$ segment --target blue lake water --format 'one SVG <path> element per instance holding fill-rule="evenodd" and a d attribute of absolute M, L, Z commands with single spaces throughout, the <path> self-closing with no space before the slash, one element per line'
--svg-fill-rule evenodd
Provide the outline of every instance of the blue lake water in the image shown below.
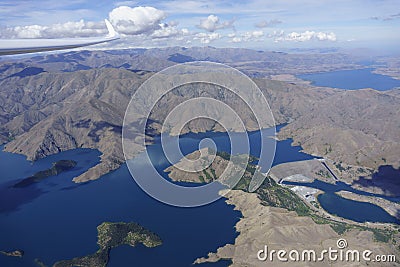
<path fill-rule="evenodd" d="M 0 250 L 22 249 L 26 252 L 22 259 L 0 255 L 0 266 L 35 266 L 34 259 L 38 258 L 50 266 L 56 261 L 91 254 L 97 250 L 96 239 L 96 226 L 105 221 L 134 221 L 159 234 L 163 241 L 163 245 L 150 249 L 141 246 L 135 247 L 123 246 L 112 251 L 109 266 L 126 266 L 135 264 L 137 266 L 188 266 L 198 257 L 204 256 L 208 253 L 227 243 L 233 243 L 237 235 L 234 226 L 241 216 L 240 212 L 236 211 L 222 199 L 206 206 L 195 208 L 179 208 L 166 205 L 151 198 L 138 187 L 131 177 L 125 165 L 95 181 L 78 186 L 70 180 L 99 162 L 99 152 L 87 149 L 77 149 L 60 153 L 31 163 L 23 156 L 0 151 L 0 167 L 3 171 L 0 177 L 0 190 L 2 194 L 0 214 Z M 13 184 L 41 170 L 50 168 L 52 163 L 63 158 L 77 161 L 78 165 L 73 169 L 25 188 L 10 188 Z M 201 134 L 188 134 L 180 138 L 180 145 L 184 154 L 190 153 L 198 149 L 200 141 L 206 137 L 212 138 L 216 143 L 219 151 L 230 151 L 228 135 L 223 133 L 203 133 Z M 278 143 L 278 149 L 274 164 L 285 162 L 313 158 L 301 152 L 299 147 L 290 146 L 291 140 L 286 140 Z M 161 171 L 170 165 L 163 155 L 158 137 L 155 137 L 155 144 L 149 147 L 157 168 Z M 259 132 L 250 133 L 252 155 L 258 152 L 261 140 Z M 228 262 L 222 261 L 209 266 L 228 266 Z"/>
<path fill-rule="evenodd" d="M 400 87 L 400 80 L 394 79 L 392 77 L 384 75 L 372 73 L 373 69 L 371 68 L 363 68 L 365 69 L 347 70 L 343 70 L 317 73 L 297 75 L 298 78 L 305 80 L 311 81 L 313 85 L 326 87 L 330 87 L 351 90 L 366 88 L 372 88 L 381 91 L 389 90 L 396 87 Z"/>
<path fill-rule="evenodd" d="M 319 189 L 325 192 L 318 196 L 318 200 L 322 207 L 324 209 L 330 213 L 335 215 L 359 222 L 376 222 L 395 223 L 399 225 L 400 221 L 386 212 L 383 208 L 369 203 L 350 200 L 337 195 L 336 192 L 343 190 L 355 193 L 360 195 L 380 197 L 395 202 L 400 201 L 400 197 L 388 197 L 384 195 L 379 195 L 355 189 L 348 185 L 342 182 L 336 182 L 336 184 L 331 184 L 319 180 L 315 180 L 311 183 L 284 182 L 284 184 L 306 186 Z"/>
<path fill-rule="evenodd" d="M 237 234 L 234 227 L 241 215 L 222 199 L 207 205 L 195 208 L 182 208 L 174 207 L 158 202 L 142 191 L 132 179 L 125 164 L 98 180 L 79 185 L 73 183 L 71 179 L 99 162 L 99 152 L 86 149 L 76 149 L 45 158 L 33 163 L 26 161 L 25 157 L 0 151 L 0 167 L 2 171 L 0 178 L 0 190 L 2 198 L 0 204 L 0 250 L 22 249 L 26 252 L 22 259 L 0 255 L 0 266 L 35 266 L 34 259 L 38 258 L 49 266 L 56 261 L 94 253 L 97 249 L 97 225 L 105 221 L 137 222 L 160 236 L 164 242 L 161 246 L 149 249 L 140 245 L 136 247 L 122 246 L 111 251 L 109 266 L 190 266 L 197 257 L 201 257 L 227 243 L 233 243 Z M 69 159 L 77 161 L 78 165 L 73 169 L 25 188 L 18 188 L 19 192 L 9 186 L 37 172 L 51 167 L 51 163 L 61 159 Z M 213 138 L 219 151 L 230 151 L 228 134 L 223 133 L 184 134 L 180 139 L 180 145 L 184 155 L 198 149 L 200 141 L 206 137 Z M 276 156 L 272 164 L 309 159 L 314 157 L 301 152 L 301 147 L 291 147 L 291 140 L 277 142 Z M 154 145 L 149 146 L 156 168 L 166 177 L 165 173 L 161 171 L 170 165 L 161 151 L 160 139 L 156 136 Z M 261 143 L 259 131 L 250 133 L 251 154 L 256 155 Z M 200 266 L 228 266 L 228 262 L 223 261 Z M 269 130 L 264 130 L 269 134 L 274 133 Z"/>

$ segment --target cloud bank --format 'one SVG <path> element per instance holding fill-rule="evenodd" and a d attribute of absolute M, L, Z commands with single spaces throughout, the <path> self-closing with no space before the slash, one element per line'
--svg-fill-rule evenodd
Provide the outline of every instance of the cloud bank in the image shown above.
<path fill-rule="evenodd" d="M 284 35 L 283 31 L 279 31 L 281 32 L 275 32 L 274 31 L 275 35 L 270 36 L 274 38 L 276 42 L 285 41 L 303 42 L 315 40 L 320 41 L 336 41 L 337 39 L 335 33 L 331 32 L 328 33 L 324 32 L 307 31 L 303 32 L 292 32 L 286 35 Z"/>
<path fill-rule="evenodd" d="M 253 42 L 262 41 L 262 39 L 260 39 L 264 36 L 264 32 L 260 30 L 259 31 L 245 32 L 239 35 L 235 34 L 229 34 L 228 37 L 232 37 L 231 38 L 230 42 L 234 43 L 249 42 Z"/>
<path fill-rule="evenodd" d="M 55 24 L 48 26 L 34 25 L 22 26 L 18 26 L 10 28 L 3 29 L 0 33 L 3 38 L 63 38 L 86 37 L 97 36 L 106 34 L 107 30 L 104 22 L 86 22 L 83 20 L 76 22 L 68 22 L 60 24 Z"/>
<path fill-rule="evenodd" d="M 165 22 L 167 13 L 154 7 L 146 6 L 131 7 L 123 5 L 123 1 L 110 11 L 108 17 L 118 33 L 125 38 L 111 44 L 119 47 L 125 44 L 143 46 L 152 46 L 162 44 L 167 46 L 174 45 L 185 45 L 193 42 L 193 44 L 209 44 L 213 42 L 247 43 L 254 42 L 288 42 L 329 41 L 333 42 L 337 40 L 336 34 L 332 32 L 312 31 L 308 31 L 300 32 L 294 31 L 287 34 L 282 30 L 267 31 L 267 28 L 281 24 L 283 22 L 277 19 L 263 20 L 252 24 L 252 28 L 245 28 L 241 31 L 237 31 L 233 25 L 236 20 L 223 21 L 217 16 L 212 14 L 201 19 L 198 25 L 194 20 L 191 25 L 186 22 L 189 28 L 181 28 L 177 21 Z M 4 28 L 0 28 L 0 37 L 5 38 L 66 38 L 99 36 L 107 34 L 107 30 L 103 21 L 96 22 L 80 20 L 75 22 L 69 22 L 44 26 L 38 25 L 19 26 Z M 230 34 L 222 30 L 228 28 L 234 29 Z"/>
<path fill-rule="evenodd" d="M 196 26 L 199 27 L 197 28 L 203 29 L 209 32 L 213 32 L 219 29 L 230 28 L 228 27 L 233 27 L 234 20 L 221 22 L 220 21 L 219 17 L 214 15 L 209 15 L 207 18 L 203 19 L 200 20 L 200 24 Z"/>
<path fill-rule="evenodd" d="M 198 33 L 194 35 L 193 40 L 201 40 L 199 41 L 203 44 L 208 44 L 213 41 L 216 40 L 220 39 L 222 36 L 221 34 L 213 32 L 214 33 Z"/>

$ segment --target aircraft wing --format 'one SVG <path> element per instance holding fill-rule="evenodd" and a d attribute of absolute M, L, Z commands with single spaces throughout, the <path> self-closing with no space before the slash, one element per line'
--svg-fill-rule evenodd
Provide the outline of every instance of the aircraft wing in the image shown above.
<path fill-rule="evenodd" d="M 119 39 L 119 35 L 108 20 L 105 20 L 106 25 L 109 32 L 107 36 L 103 37 L 87 38 L 79 38 L 57 39 L 0 39 L 0 55 L 9 55 L 29 53 L 58 50 L 69 49 L 86 46 L 107 42 L 114 40 Z"/>

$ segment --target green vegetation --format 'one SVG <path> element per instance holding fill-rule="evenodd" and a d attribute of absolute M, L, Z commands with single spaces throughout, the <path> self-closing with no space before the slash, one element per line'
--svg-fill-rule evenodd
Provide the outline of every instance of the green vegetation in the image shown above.
<path fill-rule="evenodd" d="M 134 246 L 141 242 L 145 246 L 150 248 L 158 246 L 162 244 L 160 237 L 136 223 L 127 223 L 119 222 L 117 223 L 105 222 L 97 227 L 98 235 L 98 241 L 99 249 L 96 253 L 82 257 L 78 257 L 73 259 L 60 261 L 55 263 L 54 267 L 90 266 L 105 267 L 109 260 L 109 253 L 111 249 L 123 245 L 127 245 Z"/>
<path fill-rule="evenodd" d="M 161 239 L 155 234 L 136 223 L 123 223 L 121 222 L 117 223 L 105 222 L 97 227 L 98 235 L 98 244 L 101 249 L 113 248 L 125 244 L 134 246 L 138 243 L 142 243 L 148 247 L 153 247 L 161 245 Z"/>
<path fill-rule="evenodd" d="M 261 201 L 261 205 L 284 208 L 290 211 L 295 211 L 300 216 L 309 216 L 318 224 L 329 224 L 334 231 L 340 235 L 351 229 L 356 229 L 360 230 L 371 231 L 374 235 L 375 240 L 382 242 L 388 242 L 393 239 L 394 232 L 387 229 L 379 229 L 354 225 L 343 222 L 338 222 L 318 215 L 296 194 L 288 188 L 280 186 L 270 177 L 266 177 L 263 183 L 255 192 Z M 234 190 L 240 190 L 248 192 L 248 187 L 252 177 L 245 174 L 244 176 L 235 187 Z M 317 208 L 321 206 L 316 202 L 310 203 Z"/>
<path fill-rule="evenodd" d="M 346 232 L 348 230 L 352 228 L 352 225 L 343 222 L 339 222 L 326 218 L 320 216 L 315 214 L 311 214 L 310 216 L 316 224 L 329 224 L 334 231 L 341 235 L 342 234 Z"/>
<path fill-rule="evenodd" d="M 252 164 L 248 164 L 246 168 L 246 171 L 252 174 L 253 176 L 256 170 L 256 166 Z"/>
<path fill-rule="evenodd" d="M 208 167 L 202 171 L 204 175 L 203 177 L 201 174 L 201 179 L 199 175 L 200 180 L 203 179 L 203 182 L 213 182 L 213 181 L 218 179 L 217 175 L 216 174 L 215 169 L 211 167 Z"/>
<path fill-rule="evenodd" d="M 362 168 L 360 166 L 357 170 L 358 172 L 363 173 L 366 171 Z"/>
<path fill-rule="evenodd" d="M 9 133 L 7 140 L 9 142 L 13 141 L 14 139 L 15 141 L 15 136 L 11 133 Z"/>
<path fill-rule="evenodd" d="M 256 192 L 261 201 L 261 204 L 271 206 L 277 207 L 284 208 L 290 211 L 295 211 L 298 215 L 303 216 L 311 214 L 311 209 L 304 202 L 300 197 L 289 189 L 276 184 L 272 186 L 271 180 L 274 180 L 268 177 L 267 177 L 264 182 L 261 186 Z"/>
<path fill-rule="evenodd" d="M 340 164 L 343 162 L 338 162 L 340 163 L 336 163 L 335 166 L 340 172 L 347 170 Z"/>
<path fill-rule="evenodd" d="M 263 183 L 255 192 L 258 196 L 261 201 L 261 205 L 270 206 L 284 208 L 291 211 L 295 211 L 300 216 L 310 215 L 312 211 L 304 202 L 300 197 L 289 189 L 281 186 L 276 183 L 272 178 L 266 177 Z M 239 190 L 248 191 L 248 186 L 252 178 L 244 176 L 239 182 L 234 189 Z"/>
<path fill-rule="evenodd" d="M 325 149 L 325 155 L 326 155 L 331 152 L 332 152 L 332 145 L 327 143 L 323 144 L 326 146 Z"/>
<path fill-rule="evenodd" d="M 320 207 L 319 203 L 315 201 L 313 201 L 309 202 L 316 208 L 319 209 Z"/>
<path fill-rule="evenodd" d="M 222 151 L 223 152 L 218 152 L 217 151 L 216 156 L 218 156 L 224 159 L 229 161 L 231 158 L 231 156 L 232 155 L 226 152 Z M 258 158 L 254 156 L 250 155 L 249 156 L 249 161 L 247 162 L 252 163 L 256 163 L 254 162 L 258 161 Z M 232 157 L 233 158 L 237 157 L 235 158 L 242 157 L 239 155 L 237 155 L 235 156 Z"/>
<path fill-rule="evenodd" d="M 373 232 L 375 240 L 380 242 L 384 242 L 386 243 L 390 241 L 393 237 L 394 233 L 395 232 L 388 229 L 381 229 L 366 227 L 360 227 L 362 226 L 358 227 L 363 230 L 369 231 Z"/>
<path fill-rule="evenodd" d="M 221 152 L 217 152 L 216 155 L 224 159 L 229 161 L 230 160 L 230 156 L 232 156 L 228 153 L 223 151 Z"/>
<path fill-rule="evenodd" d="M 30 185 L 41 181 L 49 177 L 57 175 L 61 173 L 69 170 L 75 167 L 77 163 L 78 162 L 76 162 L 72 160 L 61 160 L 54 163 L 53 164 L 51 168 L 43 171 L 40 171 L 34 174 L 34 175 L 24 179 L 21 181 L 15 184 L 14 187 L 18 188 L 19 187 L 26 187 Z"/>
<path fill-rule="evenodd" d="M 386 229 L 379 229 L 349 224 L 344 222 L 340 222 L 318 215 L 295 193 L 288 188 L 277 184 L 272 178 L 266 177 L 263 183 L 255 192 L 260 200 L 262 205 L 284 208 L 290 211 L 295 211 L 300 216 L 309 216 L 316 224 L 328 224 L 334 231 L 340 235 L 351 229 L 355 229 L 367 231 L 371 231 L 374 235 L 375 240 L 382 242 L 388 242 L 393 239 L 393 231 Z M 257 174 L 257 169 L 256 165 L 250 163 L 256 160 L 254 157 L 249 159 L 245 172 L 243 176 L 232 190 L 240 190 L 248 192 L 250 182 L 254 174 Z M 244 167 L 243 155 L 239 156 L 231 157 L 236 165 Z M 331 178 L 329 171 L 321 170 L 315 173 L 323 177 Z M 211 174 L 205 170 L 210 170 L 214 177 L 216 178 L 212 168 L 207 169 L 202 171 L 209 181 L 211 181 Z M 230 154 L 223 152 L 219 152 L 216 154 L 226 160 L 231 160 Z M 346 170 L 340 162 L 334 165 L 341 171 Z M 319 202 L 313 201 L 310 203 L 319 210 L 320 207 Z M 199 176 L 201 181 L 205 180 L 203 176 Z"/>
<path fill-rule="evenodd" d="M 244 179 L 242 178 L 236 185 L 233 189 L 234 190 L 239 190 L 246 191 L 247 193 L 248 189 L 251 179 Z"/>
<path fill-rule="evenodd" d="M 199 179 L 201 183 L 206 183 L 203 176 L 201 175 L 199 175 Z"/>
<path fill-rule="evenodd" d="M 225 160 L 231 160 L 233 164 L 242 168 L 246 168 L 243 179 L 242 178 L 236 186 L 235 189 L 243 190 L 248 188 L 250 181 L 252 177 L 256 172 L 257 166 L 250 163 L 258 160 L 258 158 L 251 156 L 248 157 L 248 161 L 246 163 L 246 155 L 236 155 L 231 157 L 230 153 L 224 152 L 218 152 L 215 154 Z M 200 182 L 204 183 L 208 183 L 214 181 L 218 179 L 215 169 L 210 166 L 202 171 L 202 173 L 199 177 Z M 235 177 L 229 177 L 233 179 Z"/>
<path fill-rule="evenodd" d="M 210 167 L 210 171 L 214 180 L 218 179 L 217 178 L 216 174 L 215 169 L 214 169 Z"/>
<path fill-rule="evenodd" d="M 212 178 L 211 174 L 208 173 L 206 169 L 205 169 L 202 171 L 205 176 L 205 178 L 208 180 L 205 182 L 212 182 L 213 180 L 213 176 Z M 208 169 L 210 169 L 209 167 Z"/>
<path fill-rule="evenodd" d="M 317 172 L 315 172 L 316 174 L 322 177 L 328 178 L 332 178 L 330 173 L 328 171 L 324 170 L 320 170 Z"/>
<path fill-rule="evenodd" d="M 374 235 L 374 239 L 379 242 L 389 242 L 392 238 L 394 234 L 394 231 L 387 229 L 383 229 L 373 228 L 365 226 L 354 225 L 342 222 L 338 222 L 327 218 L 324 218 L 315 214 L 311 214 L 310 217 L 318 224 L 329 224 L 334 231 L 341 235 L 342 234 L 351 229 L 356 229 L 364 231 L 369 231 L 373 233 Z"/>

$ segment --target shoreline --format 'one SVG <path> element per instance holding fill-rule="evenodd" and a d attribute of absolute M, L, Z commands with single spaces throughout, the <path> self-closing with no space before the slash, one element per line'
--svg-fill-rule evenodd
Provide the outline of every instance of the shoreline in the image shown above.
<path fill-rule="evenodd" d="M 395 218 L 400 219 L 400 204 L 378 197 L 372 196 L 367 196 L 359 195 L 345 190 L 341 190 L 343 191 L 336 192 L 336 194 L 346 199 L 369 203 L 374 204 L 380 207 Z"/>
<path fill-rule="evenodd" d="M 235 210 L 239 210 L 243 216 L 235 226 L 236 229 L 239 234 L 234 243 L 224 245 L 213 252 L 209 252 L 206 256 L 197 258 L 192 264 L 199 264 L 209 262 L 217 262 L 221 260 L 232 260 L 231 266 L 258 266 L 262 263 L 257 259 L 257 251 L 267 245 L 272 249 L 315 249 L 317 252 L 329 246 L 334 247 L 336 242 L 339 238 L 345 238 L 351 249 L 357 249 L 361 251 L 367 249 L 379 252 L 385 254 L 394 254 L 397 258 L 400 252 L 391 243 L 387 243 L 376 241 L 372 232 L 367 229 L 361 229 L 353 228 L 349 229 L 342 234 L 339 234 L 332 229 L 329 224 L 318 224 L 311 218 L 307 216 L 299 216 L 294 212 L 281 208 L 262 205 L 260 200 L 255 193 L 249 193 L 239 190 L 232 190 L 226 194 L 226 203 L 235 206 Z M 274 266 L 287 266 L 285 262 L 275 262 Z M 309 266 L 306 261 L 295 266 Z M 336 262 L 332 266 L 342 266 L 342 262 Z M 380 266 L 379 263 L 372 263 L 371 266 Z"/>

